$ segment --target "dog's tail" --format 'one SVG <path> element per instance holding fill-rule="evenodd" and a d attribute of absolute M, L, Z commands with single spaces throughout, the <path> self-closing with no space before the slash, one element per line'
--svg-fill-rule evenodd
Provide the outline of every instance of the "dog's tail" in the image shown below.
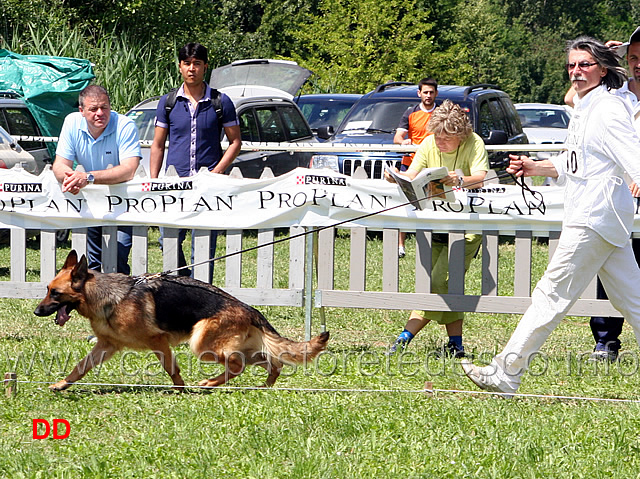
<path fill-rule="evenodd" d="M 326 349 L 329 338 L 329 332 L 324 332 L 308 341 L 304 342 L 296 342 L 281 336 L 273 330 L 265 328 L 263 331 L 263 341 L 265 352 L 282 363 L 291 365 L 300 364 L 312 360 L 321 352 Z"/>

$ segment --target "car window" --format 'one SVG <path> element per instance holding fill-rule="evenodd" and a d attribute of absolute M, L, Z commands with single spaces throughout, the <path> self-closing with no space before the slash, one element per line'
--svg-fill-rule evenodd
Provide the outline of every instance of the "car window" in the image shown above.
<path fill-rule="evenodd" d="M 154 137 L 156 111 L 148 109 L 147 110 L 142 109 L 138 110 L 133 110 L 127 113 L 127 116 L 133 120 L 139 131 L 139 136 L 141 140 L 145 140 L 152 141 Z"/>
<path fill-rule="evenodd" d="M 570 119 L 569 115 L 566 111 L 555 109 L 550 109 L 532 108 L 530 109 L 518 109 L 518 114 L 524 127 L 529 127 L 534 128 L 538 127 L 551 128 L 568 128 L 568 124 Z"/>
<path fill-rule="evenodd" d="M 316 103 L 305 103 L 301 100 L 298 104 L 304 116 L 307 120 L 312 128 L 317 128 L 321 126 L 326 126 L 330 125 L 335 127 L 339 125 L 346 115 L 352 106 L 354 102 L 353 100 L 343 100 L 319 101 Z"/>
<path fill-rule="evenodd" d="M 485 139 L 489 137 L 489 131 L 496 129 L 493 117 L 490 110 L 488 101 L 483 101 L 480 105 L 478 112 L 479 118 L 479 133 L 481 137 Z"/>
<path fill-rule="evenodd" d="M 244 141 L 255 142 L 259 142 L 260 140 L 258 125 L 255 118 L 253 109 L 248 109 L 239 114 L 239 119 L 241 134 L 241 140 Z"/>
<path fill-rule="evenodd" d="M 511 132 L 511 136 L 522 133 L 522 128 L 517 114 L 511 102 L 505 98 L 501 98 L 501 103 L 504 110 L 506 114 L 506 120 L 509 124 L 509 127 Z"/>
<path fill-rule="evenodd" d="M 288 105 L 277 108 L 289 133 L 289 140 L 292 141 L 298 140 L 304 138 L 308 138 L 312 136 L 312 133 L 299 112 L 295 107 Z"/>
<path fill-rule="evenodd" d="M 0 117 L 0 125 L 14 136 L 40 136 L 39 130 L 34 118 L 26 108 L 3 108 Z M 20 141 L 20 145 L 27 151 L 46 148 L 44 142 L 34 141 Z"/>
<path fill-rule="evenodd" d="M 495 129 L 504 131 L 506 133 L 510 136 L 513 136 L 512 131 L 507 123 L 506 116 L 499 99 L 497 98 L 493 98 L 489 100 L 490 109 L 494 120 Z"/>
<path fill-rule="evenodd" d="M 259 128 L 261 141 L 270 142 L 277 142 L 286 141 L 286 138 L 284 134 L 284 129 L 279 115 L 275 107 L 262 107 L 260 108 L 256 108 L 255 113 Z"/>
<path fill-rule="evenodd" d="M 370 102 L 361 101 L 355 105 L 341 126 L 340 132 L 351 130 L 372 129 L 387 131 L 392 132 L 397 128 L 403 114 L 408 108 L 417 104 L 419 100 L 381 101 L 375 99 Z"/>

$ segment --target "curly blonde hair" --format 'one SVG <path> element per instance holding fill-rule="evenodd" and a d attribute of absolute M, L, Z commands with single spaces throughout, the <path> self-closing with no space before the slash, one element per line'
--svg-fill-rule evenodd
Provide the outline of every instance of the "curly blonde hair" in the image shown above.
<path fill-rule="evenodd" d="M 445 100 L 440 106 L 435 109 L 427 125 L 427 129 L 435 134 L 443 134 L 460 137 L 463 141 L 469 137 L 473 131 L 471 123 L 467 115 L 460 106 L 454 103 L 449 100 Z"/>

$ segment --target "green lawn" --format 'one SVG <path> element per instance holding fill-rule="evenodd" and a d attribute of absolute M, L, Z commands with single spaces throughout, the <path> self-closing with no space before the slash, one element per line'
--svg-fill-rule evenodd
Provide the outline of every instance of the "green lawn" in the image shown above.
<path fill-rule="evenodd" d="M 62 328 L 31 313 L 38 301 L 0 299 L 0 372 L 15 371 L 20 381 L 15 397 L 0 396 L 0 477 L 113 478 L 144 477 L 302 478 L 471 477 L 640 477 L 640 408 L 638 390 L 638 348 L 627 324 L 622 337 L 626 358 L 611 367 L 588 365 L 583 356 L 593 347 L 587 318 L 568 318 L 554 332 L 523 381 L 520 392 L 526 394 L 626 399 L 630 402 L 522 397 L 506 400 L 492 395 L 457 392 L 453 390 L 479 391 L 464 377 L 457 361 L 435 358 L 431 353 L 446 340 L 443 327 L 431 324 L 416 338 L 405 355 L 388 359 L 383 353 L 405 322 L 407 311 L 327 309 L 327 325 L 332 334 L 329 351 L 316 362 L 303 367 L 285 369 L 273 390 L 253 389 L 265 379 L 264 371 L 251 369 L 230 383 L 230 388 L 213 391 L 193 389 L 181 395 L 163 387 L 171 383 L 150 352 L 121 353 L 85 378 L 84 383 L 56 395 L 48 391 L 47 385 L 64 377 L 91 346 L 86 339 L 90 332 L 87 322 L 76 315 Z M 519 316 L 469 314 L 465 323 L 465 347 L 485 361 L 507 341 Z M 303 336 L 304 311 L 294 308 L 260 308 L 282 334 L 299 341 Z M 185 345 L 175 348 L 185 381 L 191 385 L 220 371 L 217 366 L 198 363 Z M 68 439 L 32 439 L 32 419 L 66 419 L 72 427 Z M 401 263 L 402 288 L 410 288 L 415 243 L 409 237 L 409 255 Z M 546 247 L 536 244 L 535 275 L 540 276 L 546 262 Z M 475 262 L 468 280 L 469 291 L 479 288 L 479 261 Z M 503 241 L 501 267 L 508 271 L 513 245 Z M 39 275 L 36 243 L 29 253 L 30 274 Z M 286 258 L 286 245 L 277 245 L 276 256 Z M 372 258 L 381 247 L 379 240 L 371 243 Z M 424 393 L 425 382 L 431 382 L 436 394 Z M 377 265 L 371 262 L 371 280 L 375 285 Z M 153 254 L 152 266 L 160 271 L 159 255 Z M 0 249 L 0 260 L 6 264 L 7 247 Z M 223 272 L 218 268 L 215 279 L 222 282 Z M 252 259 L 247 254 L 246 266 L 251 269 Z M 348 241 L 344 234 L 338 234 L 338 241 Z"/>

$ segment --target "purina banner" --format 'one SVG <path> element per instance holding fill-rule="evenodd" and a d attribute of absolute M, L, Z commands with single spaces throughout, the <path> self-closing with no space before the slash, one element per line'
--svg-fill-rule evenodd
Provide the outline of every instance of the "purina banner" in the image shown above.
<path fill-rule="evenodd" d="M 0 170 L 0 227 L 17 227 L 37 229 L 64 228 L 123 224 L 222 229 L 252 229 L 297 226 L 324 226 L 346 221 L 345 227 L 359 225 L 374 229 L 397 228 L 409 231 L 424 228 L 438 231 L 465 230 L 470 232 L 495 229 L 505 232 L 519 230 L 556 231 L 560 229 L 563 210 L 563 188 L 550 186 L 534 188 L 541 194 L 534 195 L 515 185 L 502 185 L 495 180 L 486 182 L 483 188 L 455 190 L 456 202 L 448 203 L 438 199 L 430 200 L 422 211 L 410 205 L 392 208 L 407 202 L 397 186 L 382 180 L 356 179 L 327 170 L 297 169 L 280 177 L 259 180 L 234 178 L 204 171 L 190 178 L 165 177 L 157 179 L 137 177 L 126 183 L 115 185 L 88 185 L 77 195 L 61 192 L 60 185 L 48 167 L 39 177 L 20 169 Z M 382 210 L 388 210 L 362 219 L 356 218 Z"/>

